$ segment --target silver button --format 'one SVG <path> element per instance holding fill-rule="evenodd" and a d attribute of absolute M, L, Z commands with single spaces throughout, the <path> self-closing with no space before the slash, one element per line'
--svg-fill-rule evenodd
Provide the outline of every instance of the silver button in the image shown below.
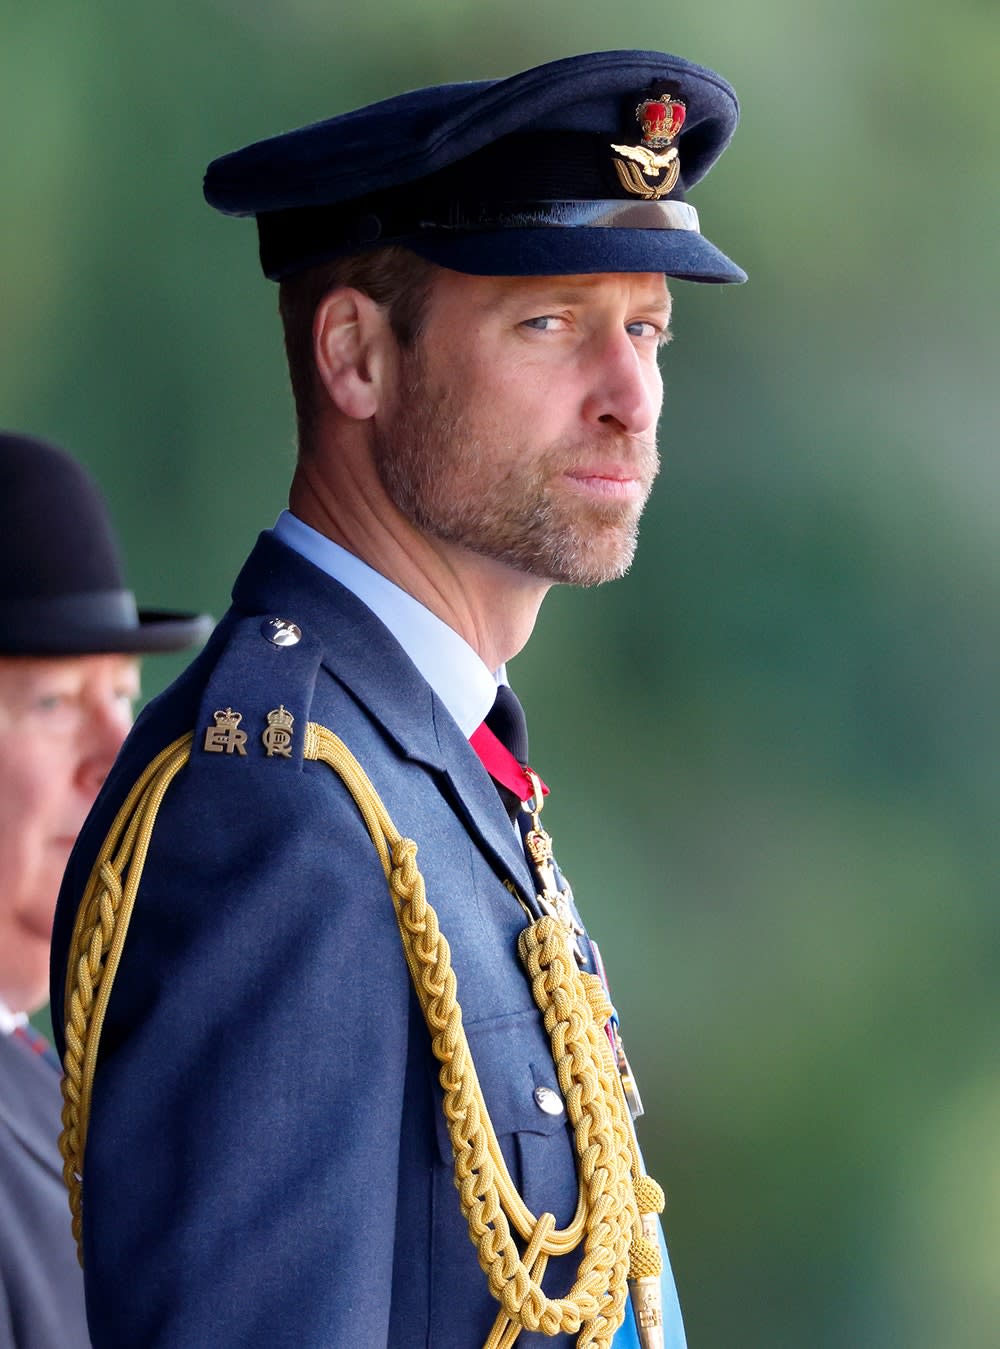
<path fill-rule="evenodd" d="M 290 646 L 300 642 L 302 634 L 301 630 L 295 623 L 279 618 L 272 618 L 264 622 L 261 627 L 261 632 L 269 641 L 278 646 Z"/>
<path fill-rule="evenodd" d="M 564 1113 L 564 1105 L 560 1095 L 554 1090 L 545 1086 L 537 1086 L 534 1090 L 534 1099 L 539 1108 L 545 1113 L 552 1116 L 557 1116 Z"/>

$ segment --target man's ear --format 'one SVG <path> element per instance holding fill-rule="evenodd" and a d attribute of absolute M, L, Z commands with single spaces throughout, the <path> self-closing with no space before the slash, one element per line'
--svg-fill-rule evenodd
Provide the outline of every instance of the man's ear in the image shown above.
<path fill-rule="evenodd" d="M 379 408 L 383 393 L 382 384 L 386 368 L 387 344 L 394 341 L 387 315 L 368 295 L 353 288 L 340 287 L 327 294 L 316 308 L 313 324 L 314 359 L 319 378 L 333 404 L 345 415 L 357 420 L 365 420 L 373 416 Z"/>

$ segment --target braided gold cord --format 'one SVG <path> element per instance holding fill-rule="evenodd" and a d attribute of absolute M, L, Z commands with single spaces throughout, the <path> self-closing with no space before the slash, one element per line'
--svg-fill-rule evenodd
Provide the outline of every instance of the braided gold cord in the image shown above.
<path fill-rule="evenodd" d="M 65 1000 L 66 1013 L 62 1123 L 59 1143 L 78 1257 L 82 1266 L 82 1176 L 91 1093 L 103 1020 L 125 938 L 156 815 L 169 782 L 189 758 L 192 737 L 189 733 L 169 745 L 149 764 L 122 805 L 94 865 L 76 917 L 70 945 Z M 127 870 L 128 875 L 124 890 L 121 881 Z"/>
<path fill-rule="evenodd" d="M 578 970 L 562 925 L 547 916 L 522 931 L 518 949 L 543 1018 L 578 1157 L 579 1195 L 574 1219 L 560 1231 L 551 1213 L 532 1214 L 510 1176 L 479 1082 L 464 1028 L 449 945 L 427 900 L 415 843 L 399 834 L 363 769 L 343 743 L 325 728 L 309 722 L 304 735 L 304 756 L 333 767 L 357 804 L 388 881 L 407 964 L 438 1062 L 444 1113 L 454 1154 L 454 1177 L 460 1204 L 490 1289 L 501 1308 L 483 1349 L 512 1349 L 521 1331 L 577 1334 L 577 1349 L 607 1349 L 623 1319 L 629 1278 L 653 1273 L 653 1254 L 642 1232 L 642 1215 L 662 1203 L 662 1191 L 644 1188 L 633 1131 L 604 1025 L 611 1010 L 599 980 Z M 191 734 L 169 745 L 146 769 L 121 808 L 95 864 L 76 918 L 67 973 L 67 1012 L 62 1151 L 74 1231 L 82 1264 L 83 1163 L 91 1094 L 102 1026 L 158 810 L 168 787 L 191 753 Z M 549 1258 L 577 1251 L 583 1245 L 576 1281 L 564 1298 L 549 1298 L 540 1286 Z M 521 1256 L 514 1234 L 525 1244 Z"/>
<path fill-rule="evenodd" d="M 330 763 L 358 802 L 389 882 L 407 963 L 439 1063 L 444 1112 L 455 1158 L 455 1181 L 462 1211 L 491 1291 L 502 1307 L 484 1349 L 508 1349 L 521 1329 L 547 1334 L 578 1333 L 578 1349 L 607 1349 L 622 1319 L 627 1288 L 629 1250 L 641 1232 L 633 1189 L 631 1132 L 606 1036 L 595 1018 L 611 1009 L 580 976 L 561 925 L 547 917 L 522 932 L 519 950 L 545 1023 L 579 1158 L 580 1198 L 571 1227 L 557 1233 L 552 1214 L 532 1215 L 519 1195 L 503 1159 L 465 1035 L 449 946 L 426 895 L 413 841 L 400 836 L 361 767 L 339 739 L 324 728 L 315 727 L 315 743 L 307 736 L 305 755 Z M 539 1283 L 549 1257 L 575 1250 L 583 1238 L 583 1254 L 575 1283 L 566 1298 L 550 1299 Z M 511 1224 L 528 1244 L 522 1259 L 511 1232 Z"/>

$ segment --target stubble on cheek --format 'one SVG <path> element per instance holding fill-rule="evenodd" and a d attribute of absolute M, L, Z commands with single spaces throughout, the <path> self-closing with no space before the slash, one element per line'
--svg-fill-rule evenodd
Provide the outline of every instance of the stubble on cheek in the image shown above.
<path fill-rule="evenodd" d="M 493 414 L 483 418 L 481 426 L 469 414 L 467 401 L 451 389 L 429 390 L 413 357 L 409 379 L 403 382 L 404 394 L 391 421 L 375 438 L 376 465 L 384 487 L 397 509 L 421 531 L 547 581 L 587 586 L 620 577 L 628 570 L 636 549 L 639 519 L 660 465 L 654 441 L 609 431 L 589 444 L 575 443 L 544 447 L 512 444 Z M 573 484 L 570 475 L 588 464 L 608 461 L 627 465 L 641 485 L 641 492 L 626 499 L 589 494 Z"/>

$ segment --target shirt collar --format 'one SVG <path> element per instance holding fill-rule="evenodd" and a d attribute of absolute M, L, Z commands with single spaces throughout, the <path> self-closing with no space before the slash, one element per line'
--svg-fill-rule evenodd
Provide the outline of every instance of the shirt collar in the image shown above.
<path fill-rule="evenodd" d="M 24 1011 L 13 1012 L 4 1001 L 0 998 L 0 1034 L 9 1035 L 13 1033 L 15 1029 L 27 1023 L 28 1017 Z"/>
<path fill-rule="evenodd" d="M 288 511 L 279 514 L 272 535 L 347 588 L 383 622 L 445 706 L 466 738 L 482 723 L 495 698 L 498 683 L 506 683 L 505 667 L 493 674 L 474 650 L 458 633 L 408 593 L 353 554 L 312 528 Z"/>

